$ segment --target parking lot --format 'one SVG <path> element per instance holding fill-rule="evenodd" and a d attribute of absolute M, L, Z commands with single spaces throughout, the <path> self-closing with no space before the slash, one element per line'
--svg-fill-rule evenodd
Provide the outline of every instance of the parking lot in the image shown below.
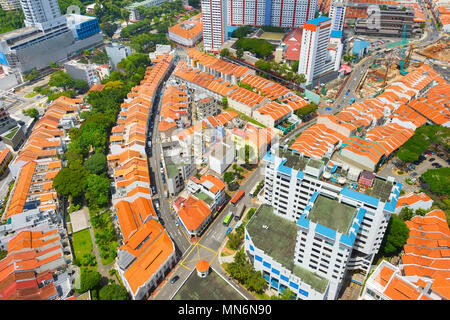
<path fill-rule="evenodd" d="M 396 178 L 394 179 L 402 184 L 402 189 L 407 193 L 412 192 L 420 188 L 418 183 L 416 185 L 410 185 L 405 182 L 408 177 L 410 179 L 417 178 L 417 183 L 420 176 L 428 170 L 431 169 L 437 169 L 431 164 L 438 163 L 443 167 L 448 166 L 446 159 L 443 159 L 435 154 L 431 155 L 427 155 L 425 160 L 424 160 L 419 164 L 414 166 L 413 170 L 404 171 L 404 174 L 398 175 L 393 172 L 394 170 L 399 169 L 395 165 L 391 159 L 386 166 L 382 170 L 379 174 L 380 176 L 385 177 L 392 176 Z"/>

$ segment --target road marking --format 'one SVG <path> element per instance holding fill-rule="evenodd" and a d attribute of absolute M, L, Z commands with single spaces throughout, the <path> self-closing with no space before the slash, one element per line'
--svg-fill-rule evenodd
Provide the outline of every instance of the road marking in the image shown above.
<path fill-rule="evenodd" d="M 208 250 L 214 252 L 212 253 L 216 253 L 218 252 L 214 250 L 203 245 L 199 243 L 198 242 L 198 246 L 200 246 Z"/>

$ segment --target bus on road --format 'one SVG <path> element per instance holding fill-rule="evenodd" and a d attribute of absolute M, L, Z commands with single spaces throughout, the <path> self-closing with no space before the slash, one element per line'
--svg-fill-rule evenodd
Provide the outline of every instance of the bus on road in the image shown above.
<path fill-rule="evenodd" d="M 245 192 L 246 191 L 242 190 L 240 191 L 236 194 L 236 195 L 231 201 L 232 204 L 235 205 L 236 205 L 239 200 L 244 196 Z"/>
<path fill-rule="evenodd" d="M 230 223 L 232 218 L 232 214 L 233 213 L 229 212 L 223 221 L 223 225 L 228 226 Z"/>

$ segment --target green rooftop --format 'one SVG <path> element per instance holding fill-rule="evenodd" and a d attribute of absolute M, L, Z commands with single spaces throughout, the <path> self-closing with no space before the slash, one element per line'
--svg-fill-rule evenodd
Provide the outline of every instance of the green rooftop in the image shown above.
<path fill-rule="evenodd" d="M 311 158 L 307 164 L 308 166 L 318 169 L 320 169 L 323 164 L 324 163 L 320 160 L 314 159 Z"/>
<path fill-rule="evenodd" d="M 393 186 L 393 183 L 376 177 L 373 184 L 372 188 L 368 188 L 365 193 L 366 194 L 373 197 L 380 199 L 380 201 L 385 202 L 388 200 Z"/>
<path fill-rule="evenodd" d="M 193 196 L 195 196 L 197 199 L 202 200 L 207 204 L 210 205 L 214 202 L 214 199 L 202 191 L 198 191 L 194 193 Z"/>
<path fill-rule="evenodd" d="M 262 250 L 268 255 L 281 264 L 287 269 L 292 270 L 294 263 L 294 255 L 297 232 L 297 227 L 295 223 L 279 216 L 274 214 L 272 206 L 266 205 L 261 205 L 247 225 L 246 228 L 252 239 L 255 246 Z M 267 226 L 268 228 L 263 228 L 263 226 Z"/>
<path fill-rule="evenodd" d="M 311 286 L 314 290 L 323 294 L 328 284 L 328 280 L 327 279 L 320 276 L 297 265 L 294 265 L 293 272 L 293 274 L 300 278 L 303 282 Z"/>
<path fill-rule="evenodd" d="M 351 222 L 356 212 L 356 208 L 352 206 L 343 203 L 339 203 L 337 200 L 326 197 L 319 194 L 308 216 L 308 219 L 314 222 L 344 234 L 347 234 Z"/>
<path fill-rule="evenodd" d="M 166 169 L 168 178 L 170 179 L 174 177 L 178 174 L 178 166 L 172 163 L 166 162 Z"/>
<path fill-rule="evenodd" d="M 299 154 L 294 152 L 290 150 L 285 150 L 281 148 L 279 150 L 279 157 L 284 158 L 286 158 L 286 163 L 285 161 L 284 166 L 291 168 L 298 171 L 298 170 L 302 171 L 304 170 L 309 159 L 307 158 L 300 158 Z"/>
<path fill-rule="evenodd" d="M 247 224 L 246 228 L 255 246 L 262 250 L 276 261 L 282 264 L 285 268 L 289 270 L 303 282 L 309 285 L 318 292 L 323 294 L 328 284 L 328 280 L 319 276 L 314 273 L 294 264 L 294 256 L 297 233 L 297 228 L 296 224 L 273 213 L 273 208 L 268 205 L 261 205 Z M 262 228 L 266 226 L 269 228 Z"/>

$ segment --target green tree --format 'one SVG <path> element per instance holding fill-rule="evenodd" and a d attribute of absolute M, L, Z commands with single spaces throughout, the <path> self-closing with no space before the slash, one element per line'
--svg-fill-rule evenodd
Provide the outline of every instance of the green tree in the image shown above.
<path fill-rule="evenodd" d="M 87 169 L 93 174 L 97 174 L 98 175 L 106 171 L 107 161 L 107 159 L 105 155 L 101 153 L 95 153 L 87 159 L 85 160 L 84 164 Z"/>
<path fill-rule="evenodd" d="M 300 83 L 304 83 L 306 82 L 306 78 L 304 74 L 302 73 L 296 73 L 294 77 L 294 79 L 295 81 Z"/>
<path fill-rule="evenodd" d="M 33 108 L 28 108 L 30 109 L 22 110 L 24 114 L 28 115 L 31 118 L 37 118 L 39 117 L 39 113 L 37 109 Z"/>
<path fill-rule="evenodd" d="M 236 51 L 236 56 L 239 60 L 240 59 L 243 57 L 244 53 L 244 49 L 242 48 L 238 48 Z"/>
<path fill-rule="evenodd" d="M 272 295 L 270 298 L 270 300 L 294 300 L 296 296 L 297 295 L 288 288 L 285 288 L 280 295 Z"/>
<path fill-rule="evenodd" d="M 225 48 L 220 51 L 220 56 L 222 57 L 229 56 L 230 54 L 230 52 L 228 48 Z"/>
<path fill-rule="evenodd" d="M 386 230 L 383 249 L 384 255 L 389 256 L 393 256 L 397 254 L 401 251 L 407 240 L 409 235 L 409 229 L 404 221 L 398 217 L 394 215 L 392 215 Z"/>
<path fill-rule="evenodd" d="M 232 32 L 231 37 L 235 38 L 239 38 L 239 39 L 244 37 L 251 33 L 253 31 L 251 26 L 240 26 Z"/>
<path fill-rule="evenodd" d="M 8 252 L 5 250 L 0 250 L 0 260 L 2 260 L 7 256 Z"/>
<path fill-rule="evenodd" d="M 108 284 L 100 289 L 99 292 L 99 296 L 100 300 L 129 300 L 129 298 L 128 294 L 126 290 L 123 286 L 116 284 Z"/>
<path fill-rule="evenodd" d="M 106 207 L 108 204 L 109 198 L 109 194 L 110 180 L 107 178 L 93 174 L 90 174 L 87 178 L 87 186 L 85 194 L 86 199 L 90 207 L 95 207 L 99 208 Z"/>
<path fill-rule="evenodd" d="M 57 71 L 50 76 L 50 79 L 48 83 L 49 86 L 54 87 L 52 86 L 63 88 L 65 92 L 66 91 L 73 86 L 73 80 L 71 76 L 67 73 L 61 70 Z"/>
<path fill-rule="evenodd" d="M 114 34 L 118 28 L 117 24 L 108 22 L 106 22 L 101 25 L 101 29 L 102 31 L 107 37 L 112 38 Z"/>
<path fill-rule="evenodd" d="M 274 50 L 274 46 L 269 42 L 265 40 L 256 38 L 242 38 L 237 41 L 236 40 L 235 47 L 238 49 L 242 49 L 245 51 L 249 51 L 253 53 L 259 58 L 266 58 L 270 56 Z"/>
<path fill-rule="evenodd" d="M 264 71 L 269 71 L 271 70 L 271 66 L 270 62 L 267 61 L 262 59 L 260 59 L 255 63 L 255 67 L 256 67 Z"/>
<path fill-rule="evenodd" d="M 222 99 L 222 106 L 225 110 L 228 106 L 228 101 L 227 97 L 224 96 Z"/>
<path fill-rule="evenodd" d="M 405 221 L 409 221 L 414 215 L 415 214 L 414 210 L 408 207 L 403 207 L 398 216 L 401 220 Z"/>
<path fill-rule="evenodd" d="M 89 86 L 87 82 L 82 80 L 76 79 L 74 79 L 73 82 L 73 88 L 78 91 L 79 94 L 83 94 L 87 92 L 89 90 Z"/>
<path fill-rule="evenodd" d="M 431 192 L 437 195 L 450 195 L 450 167 L 443 167 L 438 169 L 430 169 L 425 172 L 422 176 L 423 180 L 427 183 L 429 188 Z"/>
<path fill-rule="evenodd" d="M 76 162 L 70 167 L 61 169 L 55 177 L 53 181 L 53 186 L 58 194 L 65 196 L 71 196 L 73 199 L 81 197 L 83 194 L 87 185 L 87 179 L 89 172 L 85 167 Z"/>
<path fill-rule="evenodd" d="M 122 9 L 120 10 L 122 19 L 125 21 L 127 26 L 128 26 L 128 23 L 130 19 L 129 20 L 130 16 L 130 12 L 126 9 Z"/>
<path fill-rule="evenodd" d="M 228 184 L 229 184 L 234 180 L 235 174 L 233 172 L 229 172 L 229 171 L 224 173 L 224 181 Z"/>
<path fill-rule="evenodd" d="M 101 279 L 101 274 L 98 272 L 94 270 L 82 267 L 81 269 L 80 280 L 80 287 L 74 289 L 80 294 L 85 292 L 96 288 L 99 286 Z"/>
<path fill-rule="evenodd" d="M 318 106 L 313 103 L 311 103 L 307 105 L 296 110 L 295 114 L 304 121 L 309 118 L 311 114 L 317 111 L 318 107 Z"/>

